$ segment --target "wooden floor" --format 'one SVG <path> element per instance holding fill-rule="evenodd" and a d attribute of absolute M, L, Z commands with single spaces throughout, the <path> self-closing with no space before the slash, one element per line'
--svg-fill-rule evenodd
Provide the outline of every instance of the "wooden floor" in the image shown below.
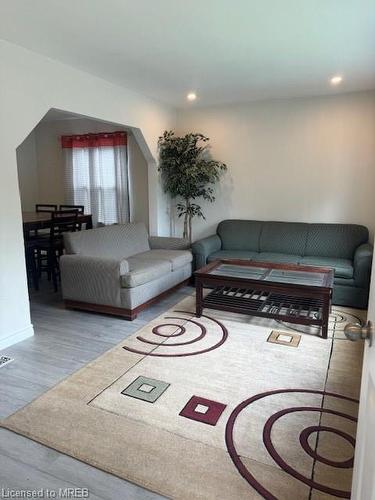
<path fill-rule="evenodd" d="M 31 312 L 35 333 L 33 337 L 4 350 L 0 354 L 12 357 L 14 361 L 0 368 L 0 419 L 10 415 L 89 362 L 97 357 L 156 317 L 192 292 L 192 288 L 186 287 L 177 291 L 171 296 L 159 302 L 140 314 L 136 320 L 130 322 L 117 318 L 82 312 L 65 310 L 59 293 L 53 293 L 48 283 L 45 290 L 31 294 Z M 161 497 L 133 484 L 120 479 L 4 429 L 0 429 L 0 489 L 32 489 L 48 488 L 54 490 L 71 487 L 90 488 L 90 499 L 160 499 Z"/>

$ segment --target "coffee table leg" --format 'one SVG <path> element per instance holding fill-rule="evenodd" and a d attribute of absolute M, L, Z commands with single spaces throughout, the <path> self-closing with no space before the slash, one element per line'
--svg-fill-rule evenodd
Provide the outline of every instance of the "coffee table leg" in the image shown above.
<path fill-rule="evenodd" d="M 202 315 L 203 309 L 203 288 L 202 284 L 199 279 L 196 279 L 196 316 L 199 317 Z"/>
<path fill-rule="evenodd" d="M 324 300 L 324 303 L 322 313 L 322 338 L 328 339 L 328 334 L 329 316 L 330 312 L 329 301 Z"/>

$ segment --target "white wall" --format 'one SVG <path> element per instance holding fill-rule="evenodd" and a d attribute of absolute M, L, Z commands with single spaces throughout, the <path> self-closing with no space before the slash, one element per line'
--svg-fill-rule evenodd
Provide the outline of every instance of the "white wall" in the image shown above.
<path fill-rule="evenodd" d="M 35 203 L 50 203 L 59 204 L 67 202 L 64 183 L 64 158 L 61 146 L 61 136 L 65 135 L 115 131 L 124 129 L 124 127 L 86 118 L 78 119 L 51 119 L 42 120 L 33 131 L 17 149 L 17 161 L 21 200 L 21 205 L 24 210 L 34 210 Z M 133 135 L 132 131 L 128 130 L 129 174 L 131 221 L 144 221 L 148 226 L 149 215 L 148 210 L 148 165 Z"/>
<path fill-rule="evenodd" d="M 150 193 L 150 228 L 152 233 L 168 234 L 169 226 L 166 216 L 166 209 L 156 170 L 152 164 L 156 157 L 157 138 L 164 130 L 175 127 L 175 113 L 173 109 L 132 91 L 114 85 L 106 81 L 6 42 L 0 40 L 0 67 L 7 69 L 1 72 L 0 81 L 0 164 L 1 172 L 0 195 L 0 349 L 32 334 L 33 330 L 30 322 L 29 307 L 23 249 L 21 210 L 18 184 L 16 158 L 16 149 L 49 109 L 55 108 L 136 128 L 142 140 L 142 151 L 149 165 L 149 183 L 154 190 Z"/>
<path fill-rule="evenodd" d="M 71 124 L 74 120 L 62 121 L 43 121 L 39 123 L 35 129 L 36 150 L 37 158 L 38 192 L 38 198 L 37 203 L 46 203 L 61 204 L 65 203 L 64 167 L 63 160 L 62 149 L 59 143 L 59 136 L 65 132 L 60 133 L 60 127 L 64 130 L 65 126 L 69 131 Z M 22 192 L 21 194 L 21 204 L 22 202 Z"/>
<path fill-rule="evenodd" d="M 34 129 L 26 138 L 16 150 L 18 171 L 18 178 L 22 210 L 27 211 L 34 210 L 39 190 L 38 181 L 37 157 L 35 131 Z"/>
<path fill-rule="evenodd" d="M 361 92 L 335 96 L 288 100 L 268 101 L 247 104 L 195 109 L 178 112 L 178 133 L 201 132 L 211 138 L 213 157 L 227 163 L 229 170 L 217 191 L 217 201 L 211 205 L 204 205 L 207 222 L 196 221 L 193 229 L 195 238 L 213 233 L 219 220 L 230 218 L 291 221 L 344 222 L 366 224 L 374 233 L 375 225 L 375 92 Z M 180 233 L 181 229 L 179 225 L 175 232 Z"/>
<path fill-rule="evenodd" d="M 130 204 L 131 218 L 132 222 L 144 222 L 148 227 L 149 223 L 149 202 L 148 191 L 149 187 L 148 182 L 148 173 L 147 164 L 135 139 L 133 134 L 129 134 L 128 137 L 129 173 L 130 193 Z"/>

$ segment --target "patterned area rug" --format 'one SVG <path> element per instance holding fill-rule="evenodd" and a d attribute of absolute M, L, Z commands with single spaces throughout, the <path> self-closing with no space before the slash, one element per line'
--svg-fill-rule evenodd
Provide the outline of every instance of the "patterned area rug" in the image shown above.
<path fill-rule="evenodd" d="M 184 499 L 312 499 L 349 498 L 353 461 L 363 345 L 345 340 L 343 329 L 346 323 L 365 320 L 365 312 L 334 307 L 331 317 L 329 339 L 325 340 L 317 336 L 317 330 L 208 309 L 200 319 L 194 316 L 195 298 L 191 296 L 91 363 L 0 424 L 5 427 L 111 473 L 171 498 Z"/>

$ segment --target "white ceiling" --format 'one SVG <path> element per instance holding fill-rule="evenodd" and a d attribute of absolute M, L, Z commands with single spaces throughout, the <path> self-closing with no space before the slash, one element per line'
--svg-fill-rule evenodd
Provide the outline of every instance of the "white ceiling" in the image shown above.
<path fill-rule="evenodd" d="M 375 0 L 63 0 L 0 0 L 0 37 L 9 41 L 176 106 L 195 106 L 263 99 L 325 94 L 375 88 Z M 345 78 L 340 86 L 333 88 L 329 85 L 329 78 L 337 73 Z M 200 98 L 194 103 L 186 103 L 185 94 L 194 89 Z"/>

